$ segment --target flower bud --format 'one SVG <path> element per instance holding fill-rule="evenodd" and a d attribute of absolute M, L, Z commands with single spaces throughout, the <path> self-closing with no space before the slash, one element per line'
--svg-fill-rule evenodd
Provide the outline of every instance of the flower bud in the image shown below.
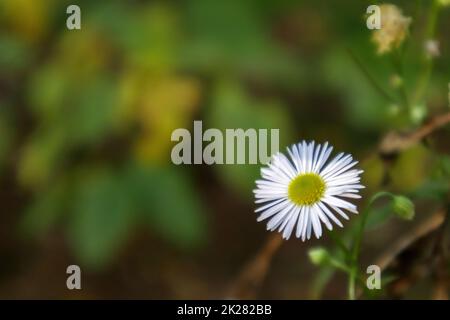
<path fill-rule="evenodd" d="M 330 255 L 328 251 L 325 248 L 321 247 L 317 247 L 309 250 L 308 254 L 311 261 L 314 265 L 327 265 L 330 260 Z"/>
<path fill-rule="evenodd" d="M 415 211 L 413 202 L 406 197 L 397 195 L 393 197 L 393 201 L 392 206 L 394 213 L 399 217 L 405 220 L 411 220 L 413 219 L 415 215 Z"/>

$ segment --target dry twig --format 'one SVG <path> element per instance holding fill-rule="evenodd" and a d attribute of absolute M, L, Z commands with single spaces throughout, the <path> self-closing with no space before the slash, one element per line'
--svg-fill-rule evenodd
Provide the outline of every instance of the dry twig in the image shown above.
<path fill-rule="evenodd" d="M 450 122 L 450 112 L 444 114 L 436 116 L 420 127 L 416 130 L 410 133 L 401 133 L 394 131 L 387 133 L 382 140 L 379 146 L 379 153 L 382 155 L 389 155 L 397 153 L 404 150 L 417 143 L 430 134 L 435 131 L 441 128 Z"/>
<path fill-rule="evenodd" d="M 442 209 L 436 212 L 418 225 L 417 227 L 402 235 L 391 245 L 375 260 L 374 264 L 379 266 L 382 272 L 392 266 L 399 256 L 418 241 L 435 231 L 442 226 L 446 217 L 446 211 Z M 400 281 L 397 279 L 397 286 L 401 286 L 401 291 L 405 291 L 411 284 L 411 281 L 416 281 L 426 275 L 428 272 L 424 266 L 412 266 L 410 267 L 416 271 L 409 271 L 414 275 L 411 280 L 409 276 Z M 363 291 L 360 289 L 357 294 L 358 297 L 362 297 Z"/>
<path fill-rule="evenodd" d="M 385 270 L 395 259 L 396 257 L 416 241 L 424 236 L 437 229 L 444 221 L 446 213 L 443 209 L 438 211 L 409 232 L 402 236 L 395 242 L 384 252 L 376 260 L 375 264 L 379 266 L 381 270 Z"/>
<path fill-rule="evenodd" d="M 273 233 L 269 237 L 263 247 L 251 261 L 244 267 L 236 280 L 231 287 L 227 295 L 227 298 L 238 299 L 254 299 L 266 275 L 271 263 L 273 257 L 280 247 L 283 241 L 281 235 L 277 233 Z"/>

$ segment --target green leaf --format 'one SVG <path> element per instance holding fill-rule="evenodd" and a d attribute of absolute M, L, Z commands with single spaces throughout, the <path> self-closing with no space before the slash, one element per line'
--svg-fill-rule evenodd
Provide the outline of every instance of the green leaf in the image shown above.
<path fill-rule="evenodd" d="M 60 130 L 45 131 L 37 131 L 30 137 L 27 143 L 23 148 L 20 157 L 18 165 L 18 179 L 20 183 L 26 186 L 37 188 L 49 182 L 50 177 L 56 174 L 62 163 L 67 146 L 65 142 L 65 136 Z"/>
<path fill-rule="evenodd" d="M 67 205 L 71 191 L 70 189 L 69 181 L 63 177 L 49 184 L 49 187 L 43 190 L 41 189 L 39 193 L 35 195 L 35 199 L 27 209 L 19 227 L 23 233 L 28 236 L 40 236 L 44 234 L 60 219 L 62 215 L 66 213 L 68 209 Z"/>
<path fill-rule="evenodd" d="M 364 128 L 364 130 L 377 129 L 386 125 L 385 116 L 387 103 L 371 85 L 369 81 L 365 78 L 364 74 L 357 66 L 348 53 L 342 49 L 342 43 L 327 50 L 323 59 L 321 59 L 321 67 L 319 71 L 322 75 L 324 81 L 323 85 L 333 86 L 341 93 L 347 113 L 345 121 L 357 128 Z M 378 64 L 377 69 L 383 69 L 382 65 Z M 345 75 L 345 81 L 342 81 L 342 75 Z M 378 78 L 378 72 L 374 75 Z M 361 54 L 360 50 L 357 55 Z"/>
<path fill-rule="evenodd" d="M 71 99 L 70 108 L 71 117 L 67 118 L 64 113 L 65 122 L 67 126 L 67 135 L 77 144 L 95 144 L 102 140 L 109 132 L 112 128 L 114 123 L 116 89 L 113 81 L 104 77 L 96 79 L 90 83 L 84 84 L 80 89 L 75 98 Z"/>
<path fill-rule="evenodd" d="M 31 75 L 28 84 L 27 100 L 31 111 L 42 124 L 48 124 L 55 123 L 62 114 L 66 115 L 64 112 L 63 108 L 67 102 L 67 98 L 70 94 L 69 92 L 71 84 L 66 70 L 57 63 L 53 62 L 42 66 Z"/>
<path fill-rule="evenodd" d="M 126 237 L 130 228 L 135 220 L 135 216 L 130 199 L 126 192 L 126 187 L 122 186 L 119 177 L 107 171 L 103 172 L 100 171 L 93 174 L 82 177 L 74 198 L 74 206 L 69 228 L 69 239 L 76 255 L 80 260 L 82 264 L 92 269 L 100 269 L 110 262 Z"/>
<path fill-rule="evenodd" d="M 206 114 L 204 124 L 205 129 L 212 127 L 222 130 L 225 144 L 225 129 L 230 129 L 241 128 L 245 130 L 252 128 L 257 129 L 267 129 L 267 150 L 270 151 L 270 129 L 279 129 L 280 140 L 279 145 L 280 150 L 286 146 L 288 141 L 293 143 L 292 136 L 293 129 L 286 111 L 283 106 L 275 101 L 260 101 L 251 97 L 237 85 L 227 81 L 222 81 L 218 85 L 214 94 L 213 102 Z M 259 177 L 261 165 L 257 164 L 237 165 L 225 165 L 215 165 L 214 169 L 216 169 L 221 179 L 233 189 L 246 195 L 248 195 L 254 187 L 255 180 Z M 226 157 L 226 151 L 223 156 Z"/>
<path fill-rule="evenodd" d="M 443 201 L 446 197 L 450 190 L 450 181 L 446 178 L 439 178 L 435 179 L 431 179 L 422 184 L 422 185 L 411 193 L 410 196 L 415 199 L 427 199 L 439 201 Z"/>
<path fill-rule="evenodd" d="M 130 169 L 129 176 L 129 183 L 132 188 L 133 196 L 143 218 L 144 222 L 148 224 L 152 230 L 181 249 L 192 249 L 200 245 L 203 241 L 206 235 L 206 219 L 201 202 L 200 198 L 191 179 L 181 171 L 176 168 L 164 167 L 143 167 L 135 166 Z"/>
<path fill-rule="evenodd" d="M 0 68 L 4 74 L 16 72 L 19 72 L 28 66 L 32 60 L 33 54 L 33 50 L 30 50 L 29 46 L 24 42 L 20 38 L 11 36 L 5 36 L 9 33 L 3 33 L 0 37 Z"/>
<path fill-rule="evenodd" d="M 93 75 L 87 80 L 81 82 L 61 64 L 54 63 L 44 66 L 38 70 L 31 79 L 28 90 L 29 100 L 32 110 L 41 123 L 41 131 L 50 132 L 55 135 L 61 135 L 71 146 L 75 145 L 94 144 L 102 140 L 114 127 L 117 105 L 116 100 L 116 84 L 112 76 L 107 74 Z"/>
<path fill-rule="evenodd" d="M 304 61 L 276 41 L 272 41 L 269 30 L 270 26 L 265 22 L 261 4 L 254 1 L 229 1 L 215 2 L 200 0 L 185 6 L 185 20 L 186 28 L 192 36 L 184 42 L 183 53 L 180 57 L 181 62 L 189 69 L 204 70 L 209 73 L 222 74 L 225 69 L 228 75 L 238 76 L 243 74 L 252 78 L 288 87 L 297 89 L 302 81 L 307 81 L 306 77 Z M 233 20 L 233 24 L 228 23 Z"/>

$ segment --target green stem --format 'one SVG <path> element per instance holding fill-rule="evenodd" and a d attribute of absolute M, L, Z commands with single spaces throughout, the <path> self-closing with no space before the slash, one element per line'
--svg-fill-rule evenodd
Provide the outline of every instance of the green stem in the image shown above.
<path fill-rule="evenodd" d="M 355 300 L 355 295 L 356 289 L 355 287 L 356 283 L 356 279 L 359 269 L 358 265 L 359 253 L 363 234 L 367 220 L 368 212 L 368 208 L 367 208 L 361 212 L 361 220 L 356 233 L 355 241 L 352 250 L 351 254 L 350 261 L 351 266 L 349 276 L 349 292 L 348 292 L 350 300 Z"/>
<path fill-rule="evenodd" d="M 432 72 L 433 68 L 433 57 L 424 56 L 424 65 L 422 73 L 418 81 L 416 92 L 415 96 L 413 101 L 416 103 L 423 99 L 426 90 L 431 77 Z M 425 41 L 434 39 L 437 23 L 440 6 L 437 0 L 432 2 L 428 16 L 426 29 L 425 36 Z"/>
<path fill-rule="evenodd" d="M 355 64 L 361 71 L 368 81 L 379 94 L 382 97 L 387 101 L 391 103 L 395 103 L 397 101 L 391 97 L 377 81 L 372 75 L 359 58 L 348 48 L 347 50 L 349 54 L 349 55 Z"/>
<path fill-rule="evenodd" d="M 354 300 L 356 297 L 356 280 L 358 276 L 359 272 L 359 255 L 362 239 L 370 208 L 374 202 L 381 197 L 386 196 L 392 197 L 392 194 L 388 192 L 379 192 L 374 195 L 370 200 L 367 206 L 361 213 L 361 219 L 357 229 L 353 247 L 352 248 L 350 260 L 350 269 L 348 287 L 348 296 L 350 300 Z"/>
<path fill-rule="evenodd" d="M 393 58 L 393 64 L 396 71 L 402 80 L 402 81 L 398 89 L 400 96 L 406 110 L 410 111 L 411 107 L 410 100 L 407 93 L 404 80 L 406 79 L 402 63 L 402 54 L 399 49 L 395 49 L 397 50 L 394 50 L 392 58 Z"/>
<path fill-rule="evenodd" d="M 350 252 L 347 246 L 341 238 L 334 233 L 336 232 L 331 232 L 329 233 L 332 240 L 334 241 L 338 248 L 342 250 L 346 256 L 348 256 Z"/>
<path fill-rule="evenodd" d="M 355 287 L 356 279 L 356 271 L 352 271 L 355 269 L 353 268 L 351 273 L 350 274 L 349 279 L 348 292 L 348 296 L 349 300 L 355 300 L 356 298 L 356 285 Z"/>
<path fill-rule="evenodd" d="M 310 296 L 313 299 L 318 299 L 321 297 L 322 293 L 326 286 L 334 275 L 337 270 L 331 266 L 324 266 L 314 278 Z M 331 238 L 335 241 L 335 246 L 332 251 L 332 256 L 337 257 L 344 259 L 348 259 L 350 255 L 350 251 L 345 243 L 349 242 L 351 234 L 347 232 L 343 233 L 341 237 L 338 237 L 335 232 L 331 232 Z"/>

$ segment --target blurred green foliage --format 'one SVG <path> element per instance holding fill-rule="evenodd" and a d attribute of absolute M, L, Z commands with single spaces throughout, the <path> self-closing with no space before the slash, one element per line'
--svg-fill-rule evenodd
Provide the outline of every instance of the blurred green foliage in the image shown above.
<path fill-rule="evenodd" d="M 28 235 L 44 237 L 53 227 L 64 230 L 71 248 L 81 263 L 94 269 L 106 267 L 124 246 L 132 231 L 142 225 L 181 250 L 189 250 L 206 244 L 214 212 L 205 204 L 207 196 L 198 187 L 194 169 L 170 166 L 171 132 L 180 127 L 190 128 L 194 119 L 203 119 L 205 127 L 226 128 L 280 128 L 280 149 L 301 139 L 310 138 L 326 140 L 362 155 L 374 148 L 382 132 L 387 129 L 411 126 L 404 114 L 375 91 L 347 52 L 352 51 L 394 97 L 396 93 L 390 82 L 393 73 L 390 58 L 377 56 L 364 22 L 365 1 L 352 1 L 347 7 L 340 1 L 184 1 L 180 2 L 148 1 L 76 1 L 82 7 L 82 30 L 69 31 L 65 27 L 65 9 L 70 1 L 42 0 L 5 0 L 0 3 L 0 164 L 2 176 L 12 172 L 14 187 L 26 194 L 28 201 L 20 204 L 21 230 Z M 449 189 L 450 163 L 449 158 L 423 145 L 404 152 L 389 170 L 392 190 L 407 193 L 414 198 L 433 197 L 444 198 Z M 212 170 L 224 189 L 233 192 L 249 204 L 253 201 L 251 191 L 260 166 L 252 165 L 235 166 L 219 165 Z M 446 57 L 438 61 L 428 98 L 430 113 L 447 109 L 447 85 L 450 66 Z M 363 163 L 369 192 L 377 191 L 383 181 L 384 169 L 381 159 L 370 158 Z M 420 69 L 421 54 L 405 55 L 405 83 L 411 87 Z M 399 1 L 407 14 L 412 15 L 416 10 L 411 1 Z M 444 51 L 449 49 L 447 31 L 441 37 Z"/>

